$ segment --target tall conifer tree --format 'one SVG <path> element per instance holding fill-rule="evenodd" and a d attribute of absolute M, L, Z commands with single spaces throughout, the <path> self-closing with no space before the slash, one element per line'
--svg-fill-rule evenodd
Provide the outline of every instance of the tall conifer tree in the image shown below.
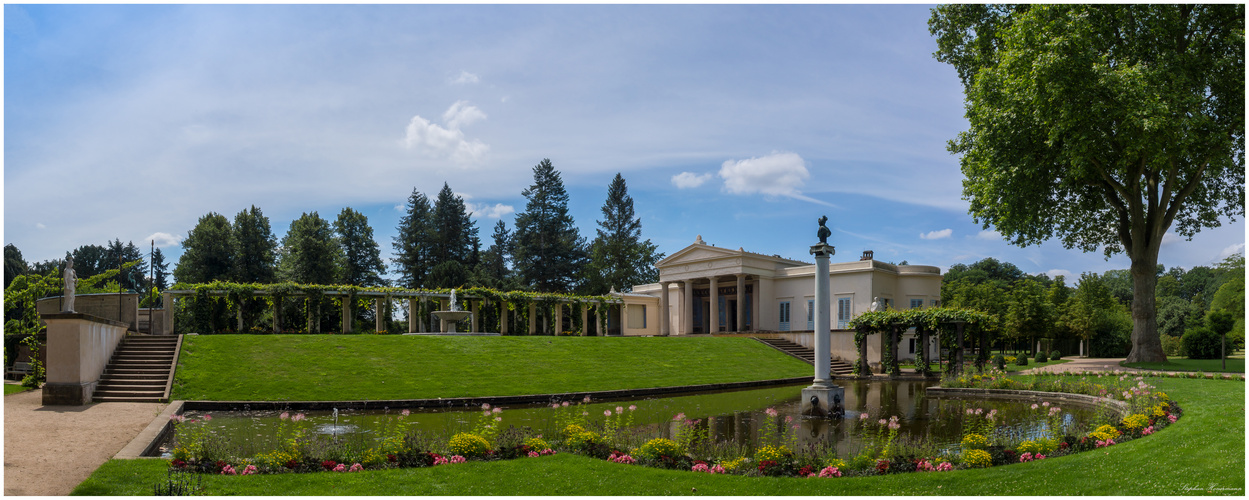
<path fill-rule="evenodd" d="M 283 278 L 294 282 L 308 284 L 336 284 L 341 277 L 342 250 L 335 238 L 330 222 L 319 217 L 318 212 L 305 213 L 299 218 L 293 221 L 287 234 L 282 240 L 282 256 L 279 268 Z"/>
<path fill-rule="evenodd" d="M 344 255 L 343 278 L 342 283 L 357 286 L 384 286 L 388 283 L 381 276 L 385 271 L 385 266 L 380 256 L 380 249 L 373 237 L 373 231 L 368 223 L 367 217 L 348 206 L 341 211 L 334 225 Z"/>
<path fill-rule="evenodd" d="M 408 200 L 406 211 L 397 228 L 397 233 L 392 243 L 395 256 L 392 261 L 398 274 L 397 285 L 408 288 L 423 288 L 430 268 L 430 251 L 432 236 L 431 222 L 432 208 L 427 196 L 414 189 Z"/>
<path fill-rule="evenodd" d="M 590 247 L 590 263 L 586 267 L 585 292 L 592 294 L 605 294 L 614 286 L 618 291 L 629 291 L 635 284 L 650 283 L 659 279 L 654 263 L 663 257 L 656 252 L 657 248 L 649 239 L 642 241 L 641 236 L 641 220 L 635 217 L 633 199 L 628 195 L 626 182 L 618 172 L 609 186 L 607 199 L 602 208 L 604 219 L 598 222 L 597 236 Z"/>
<path fill-rule="evenodd" d="M 515 267 L 524 285 L 538 292 L 567 292 L 575 288 L 587 258 L 584 239 L 579 234 L 567 209 L 568 196 L 559 174 L 553 167 L 549 159 L 543 159 L 533 170 L 535 182 L 521 193 L 528 199 L 525 211 L 516 217 L 514 257 Z"/>

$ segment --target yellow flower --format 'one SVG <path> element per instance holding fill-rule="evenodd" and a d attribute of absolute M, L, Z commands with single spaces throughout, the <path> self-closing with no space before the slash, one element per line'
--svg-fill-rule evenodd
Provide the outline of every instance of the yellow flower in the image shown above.
<path fill-rule="evenodd" d="M 467 433 L 460 433 L 453 436 L 449 442 L 448 445 L 453 454 L 460 455 L 467 457 L 475 457 L 484 455 L 489 450 L 490 446 L 489 442 L 484 438 L 475 434 Z"/>
<path fill-rule="evenodd" d="M 779 461 L 791 452 L 784 446 L 769 446 L 771 445 L 762 447 L 756 451 L 755 459 L 761 462 L 766 460 Z"/>
<path fill-rule="evenodd" d="M 967 434 L 962 441 L 962 447 L 964 450 L 977 449 L 982 449 L 987 448 L 989 444 L 987 438 L 978 434 Z"/>
<path fill-rule="evenodd" d="M 1142 429 L 1149 424 L 1149 420 L 1147 416 L 1140 414 L 1133 414 L 1123 419 L 1122 423 L 1124 427 L 1130 430 L 1135 430 Z"/>
<path fill-rule="evenodd" d="M 991 456 L 986 450 L 974 449 L 972 450 L 965 450 L 962 454 L 962 460 L 964 464 L 970 467 L 977 467 L 977 468 L 990 466 L 992 460 Z"/>

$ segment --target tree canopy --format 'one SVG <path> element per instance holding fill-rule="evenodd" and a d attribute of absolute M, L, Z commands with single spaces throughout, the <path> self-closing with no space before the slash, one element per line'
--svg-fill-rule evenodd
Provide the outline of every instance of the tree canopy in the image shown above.
<path fill-rule="evenodd" d="M 605 294 L 613 287 L 620 291 L 629 291 L 634 285 L 658 281 L 658 271 L 653 264 L 663 257 L 654 244 L 641 238 L 641 221 L 635 214 L 633 199 L 628 195 L 626 183 L 621 174 L 617 173 L 608 188 L 607 198 L 601 210 L 604 218 L 598 222 L 597 234 L 589 249 L 590 260 L 586 267 L 585 290 L 592 294 Z"/>
<path fill-rule="evenodd" d="M 196 225 L 182 242 L 183 252 L 173 272 L 176 281 L 184 283 L 203 283 L 228 279 L 233 266 L 232 228 L 228 219 L 224 216 L 211 211 L 199 219 Z"/>
<path fill-rule="evenodd" d="M 533 168 L 534 183 L 521 193 L 527 198 L 526 210 L 516 216 L 516 229 L 513 237 L 515 267 L 524 285 L 538 292 L 566 292 L 575 288 L 586 258 L 585 241 L 580 235 L 568 210 L 568 196 L 559 173 L 553 167 L 549 159 L 544 159 Z"/>
<path fill-rule="evenodd" d="M 934 9 L 929 28 L 938 40 L 937 60 L 954 65 L 965 87 L 967 118 L 971 127 L 950 143 L 951 152 L 961 155 L 965 197 L 975 220 L 993 227 L 1014 244 L 1025 246 L 1058 237 L 1067 248 L 1128 254 L 1132 262 L 1134 327 L 1129 361 L 1164 361 L 1154 316 L 1155 271 L 1161 238 L 1169 229 L 1189 238 L 1203 228 L 1219 226 L 1222 219 L 1244 216 L 1244 5 L 1052 5 L 1018 6 L 946 5 Z"/>
<path fill-rule="evenodd" d="M 334 224 L 334 230 L 341 246 L 344 259 L 341 284 L 360 286 L 384 286 L 388 283 L 382 276 L 387 271 L 381 258 L 379 244 L 373 239 L 373 231 L 366 216 L 347 206 L 340 212 Z"/>

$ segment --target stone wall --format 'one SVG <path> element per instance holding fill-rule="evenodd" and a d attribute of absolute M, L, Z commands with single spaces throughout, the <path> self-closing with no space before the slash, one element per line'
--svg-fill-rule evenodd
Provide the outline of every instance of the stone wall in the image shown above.
<path fill-rule="evenodd" d="M 138 311 L 139 295 L 135 293 L 100 293 L 98 294 L 80 294 L 75 296 L 75 312 L 89 315 L 126 324 L 129 330 L 138 331 Z M 60 313 L 62 306 L 62 296 L 42 298 L 37 303 L 37 310 L 40 315 Z"/>

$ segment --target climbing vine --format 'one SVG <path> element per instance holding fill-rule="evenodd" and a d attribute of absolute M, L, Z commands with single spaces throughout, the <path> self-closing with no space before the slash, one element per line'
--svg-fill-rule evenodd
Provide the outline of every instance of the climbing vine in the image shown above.
<path fill-rule="evenodd" d="M 905 311 L 888 310 L 865 312 L 851 321 L 849 326 L 855 330 L 855 347 L 859 354 L 859 358 L 854 367 L 855 376 L 865 376 L 871 374 L 861 346 L 868 334 L 887 334 L 895 326 L 903 330 L 912 327 L 933 332 L 939 330 L 943 332 L 960 322 L 970 325 L 983 325 L 992 321 L 992 317 L 982 312 L 963 309 L 941 308 L 913 309 Z M 893 349 L 884 349 L 881 355 L 883 367 L 889 371 L 891 375 L 900 375 Z M 926 349 L 921 348 L 917 362 L 926 376 L 929 370 Z M 942 334 L 943 341 L 951 336 Z M 898 341 L 902 338 L 899 334 Z"/>

